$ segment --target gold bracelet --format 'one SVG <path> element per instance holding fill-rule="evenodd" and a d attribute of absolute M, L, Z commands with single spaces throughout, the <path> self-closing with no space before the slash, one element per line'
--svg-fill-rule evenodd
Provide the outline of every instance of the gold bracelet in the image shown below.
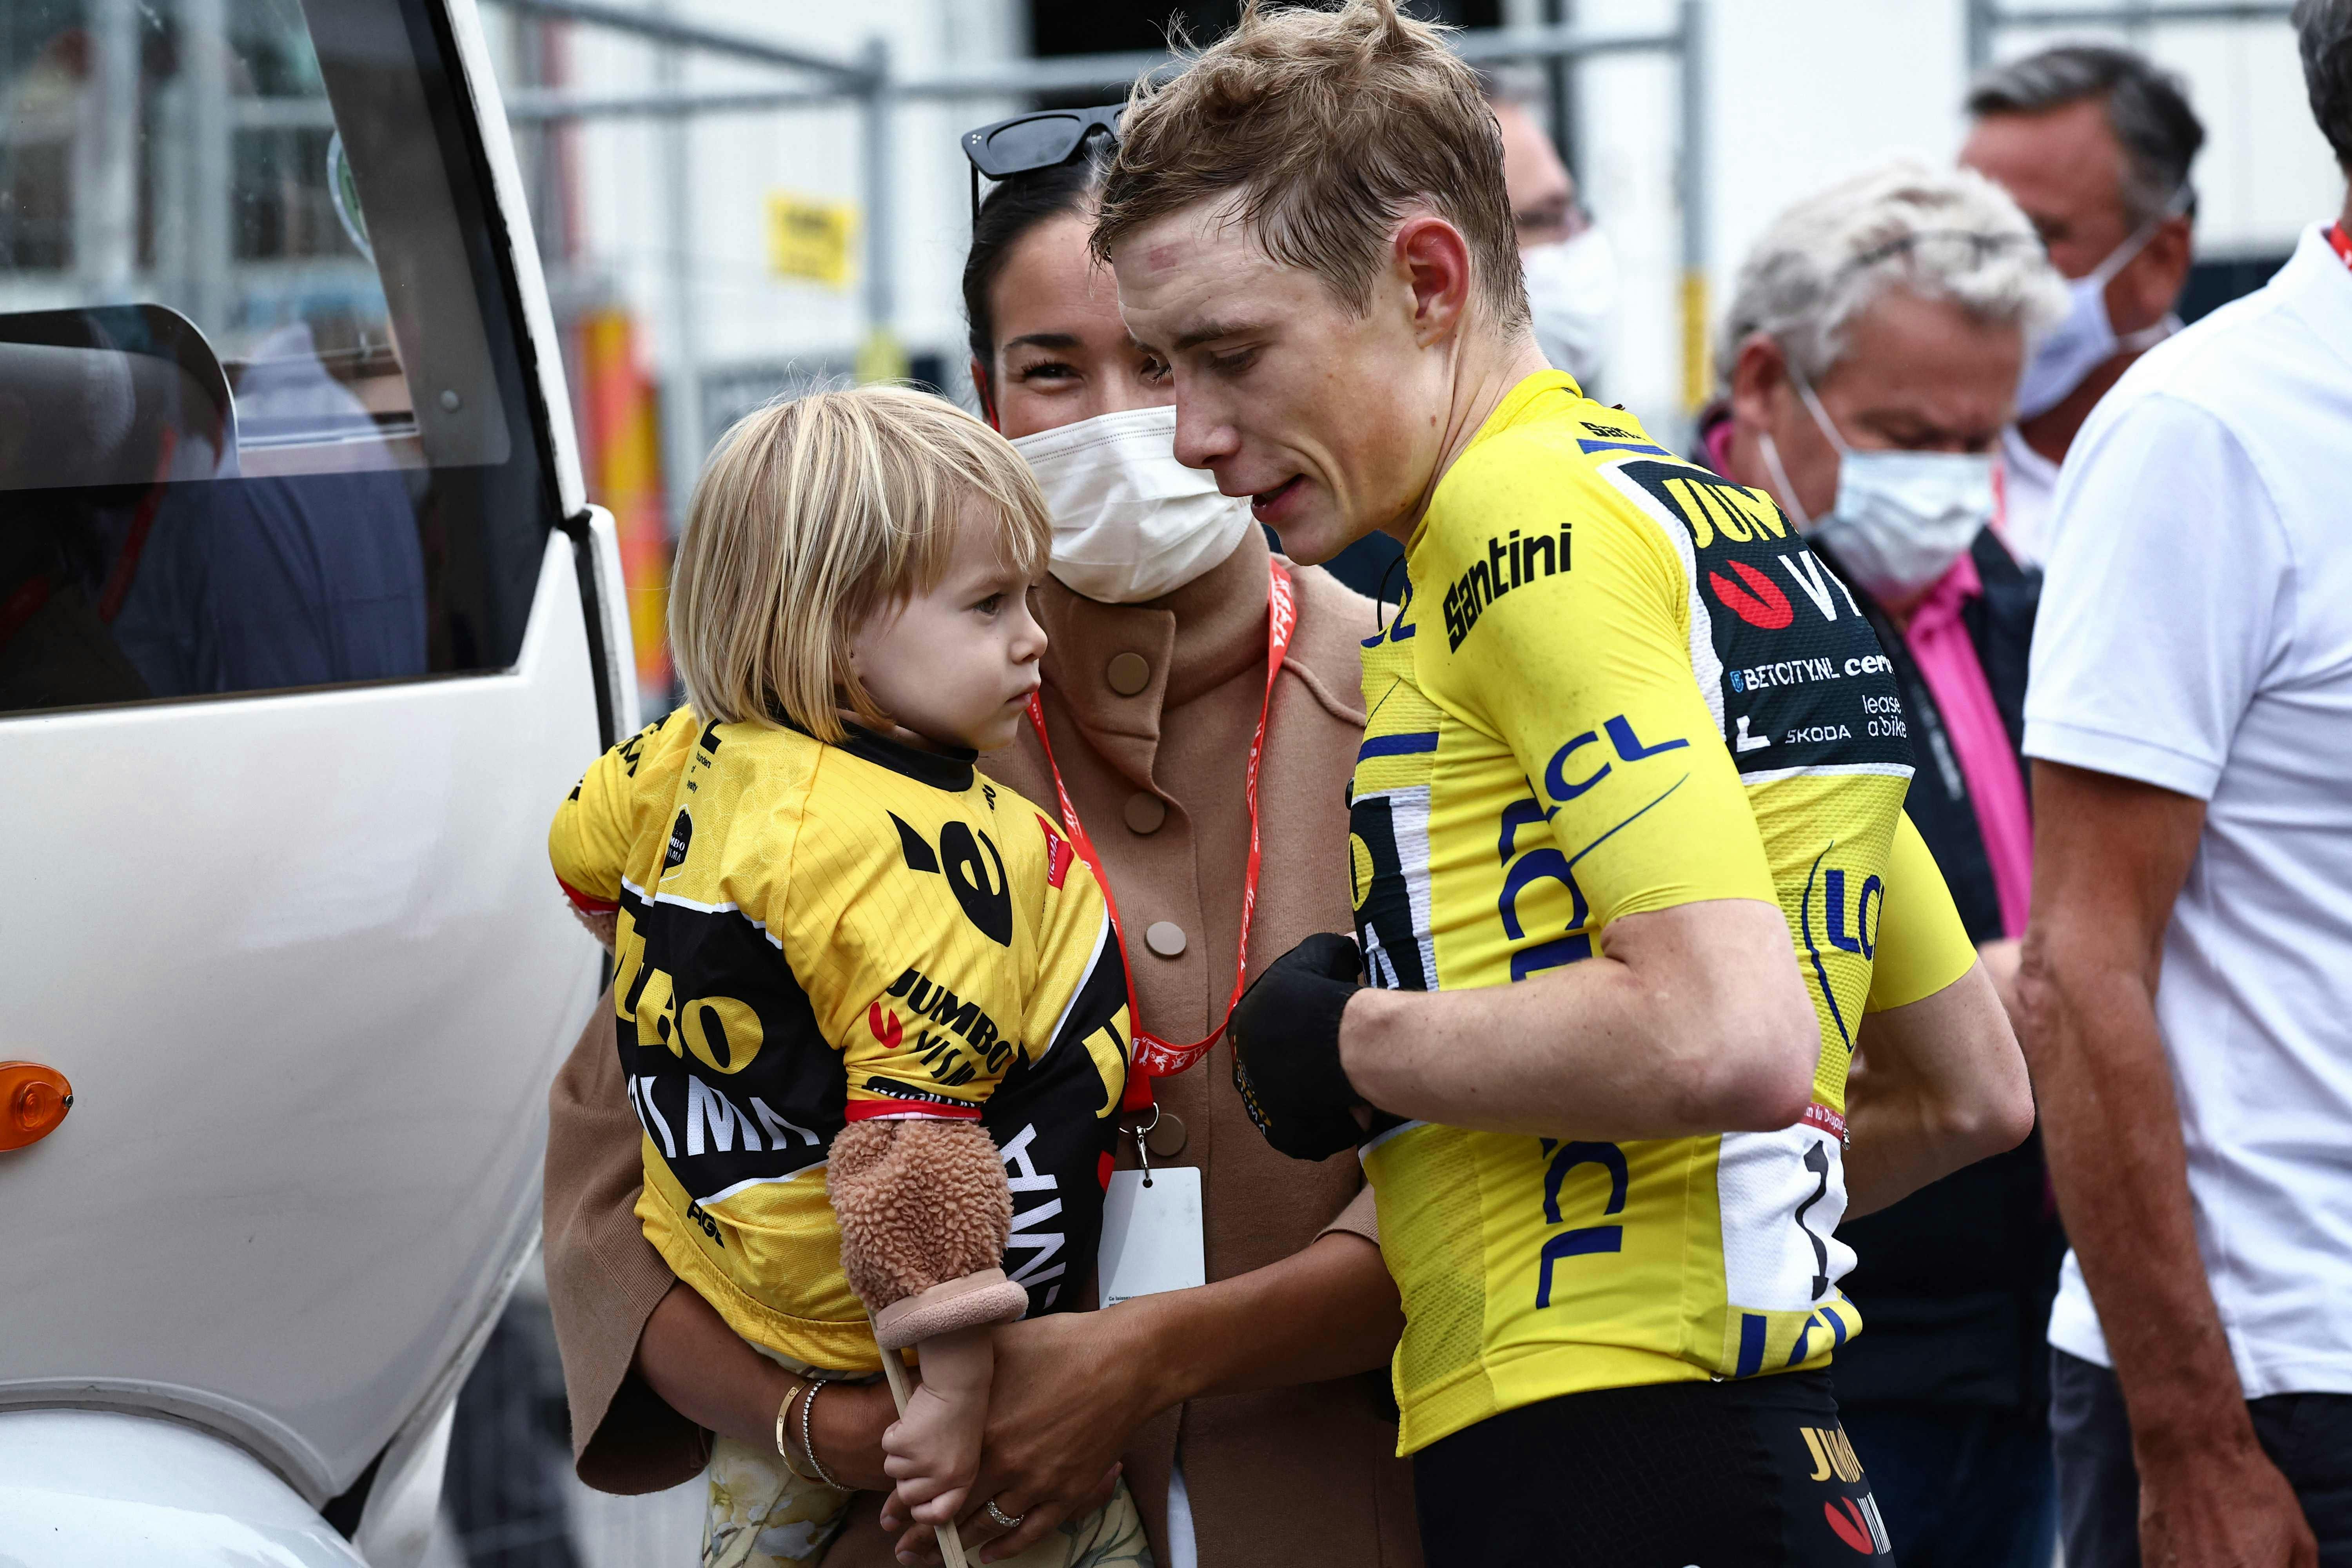
<path fill-rule="evenodd" d="M 806 1381 L 796 1378 L 793 1384 L 780 1405 L 776 1415 L 775 1435 L 776 1448 L 780 1458 L 791 1474 L 802 1480 L 819 1485 L 818 1478 L 801 1469 L 791 1456 L 787 1439 L 792 1407 L 794 1400 L 807 1394 L 813 1385 Z"/>

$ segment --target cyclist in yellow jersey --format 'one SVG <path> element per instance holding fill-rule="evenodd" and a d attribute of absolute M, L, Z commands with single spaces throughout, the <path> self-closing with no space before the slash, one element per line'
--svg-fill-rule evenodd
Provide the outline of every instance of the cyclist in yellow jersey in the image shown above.
<path fill-rule="evenodd" d="M 1363 1153 L 1409 1321 L 1393 1371 L 1431 1562 L 1825 1563 L 1886 1554 L 1884 1525 L 1838 1423 L 1824 1369 L 1861 1321 L 1834 1284 L 1850 1261 L 1833 1225 L 2023 1136 L 2032 1110 L 2015 1043 L 1932 863 L 1900 813 L 1911 756 L 1887 663 L 1857 608 L 1766 499 L 1680 461 L 1630 415 L 1596 405 L 1541 361 L 1528 332 L 1494 126 L 1467 68 L 1388 0 L 1353 0 L 1338 12 L 1254 13 L 1177 80 L 1130 103 L 1097 231 L 1135 338 L 1172 364 L 1180 458 L 1247 495 L 1295 555 L 1321 559 L 1378 528 L 1406 546 L 1408 601 L 1365 648 L 1366 735 L 1352 786 L 1358 939 L 1318 937 L 1266 969 L 1234 1018 L 1236 1071 L 1276 1146 L 1309 1157 L 1356 1142 L 1364 1108 L 1378 1107 Z"/>
<path fill-rule="evenodd" d="M 1839 1149 L 1850 1045 L 1867 1008 L 1917 999 L 1895 973 L 1874 997 L 1873 959 L 1883 946 L 1938 990 L 1975 962 L 1947 902 L 1917 895 L 1941 886 L 1900 808 L 1910 769 L 1887 663 L 1861 614 L 1766 500 L 1671 458 L 1624 416 L 1583 401 L 1566 374 L 1542 372 L 1517 384 L 1444 477 L 1408 548 L 1413 594 L 1364 658 L 1368 729 L 1352 789 L 1359 931 L 1371 983 L 1413 992 L 1507 984 L 1592 957 L 1595 935 L 1623 917 L 1711 900 L 1744 898 L 1782 908 L 1822 1039 L 1809 1100 L 1791 1126 L 1710 1137 L 1558 1143 L 1419 1121 L 1384 1131 L 1364 1150 L 1411 1322 L 1396 1368 L 1407 1449 L 1528 1399 L 1627 1383 L 1691 1380 L 1822 1363 L 1859 1322 L 1832 1284 L 1852 1260 L 1832 1234 L 1845 1205 Z M 1466 1275 L 1486 1290 L 1481 1322 L 1453 1319 L 1438 1305 Z M 1605 651 L 1559 631 L 1607 626 Z M 1446 1245 L 1448 1236 L 1485 1227 L 1476 1254 Z M 1890 885 L 1922 906 L 1889 916 Z M 1742 677 L 1756 684 L 1714 705 L 1707 699 Z"/>

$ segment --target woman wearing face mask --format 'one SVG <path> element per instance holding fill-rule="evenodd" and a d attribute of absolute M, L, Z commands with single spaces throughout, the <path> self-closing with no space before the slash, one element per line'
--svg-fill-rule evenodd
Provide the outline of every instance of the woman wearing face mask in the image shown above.
<path fill-rule="evenodd" d="M 1898 163 L 1843 184 L 1782 215 L 1746 259 L 1717 349 L 1727 397 L 1701 418 L 1704 452 L 1720 473 L 1773 496 L 1843 584 L 1711 580 L 1712 611 L 1774 626 L 1813 616 L 1867 615 L 1895 665 L 1903 712 L 1853 717 L 1906 728 L 1917 764 L 1906 806 L 1935 856 L 2011 1014 L 2031 880 L 2031 816 L 2020 754 L 2027 658 L 2040 577 L 2010 556 L 1994 528 L 1993 458 L 2031 341 L 2063 312 L 2066 293 L 2015 204 L 1979 175 Z M 2062 1247 L 2035 1139 L 1838 1230 L 1861 1258 L 1842 1287 L 1862 1310 L 1866 1331 L 1839 1354 L 1839 1405 L 1870 1470 L 1898 1559 L 1906 1564 L 2047 1564 L 2054 1533 L 2042 1339 Z M 1839 672 L 1792 663 L 1726 672 L 1726 702 L 1758 685 L 1839 679 Z M 1869 1070 L 1866 1030 L 1854 1070 Z"/>
<path fill-rule="evenodd" d="M 1243 1111 L 1220 1030 L 1242 973 L 1351 919 L 1345 780 L 1361 737 L 1357 641 L 1375 630 L 1375 607 L 1321 573 L 1275 558 L 1246 507 L 1173 460 L 1173 400 L 1162 369 L 1127 339 L 1110 278 L 1086 255 L 1095 165 L 1116 120 L 1109 110 L 1018 117 L 965 138 L 976 168 L 1003 178 L 978 209 L 964 284 L 982 412 L 1028 458 L 1055 519 L 1051 575 L 1032 598 L 1049 639 L 1036 721 L 982 770 L 1056 814 L 1097 862 L 1118 910 L 1139 1033 L 1111 1200 L 1135 1204 L 1126 1262 L 1106 1293 L 1136 1297 L 1098 1312 L 1055 1310 L 1000 1330 L 987 1448 L 961 1534 L 976 1558 L 1018 1549 L 1022 1564 L 1133 1562 L 1133 1549 L 1057 1527 L 1096 1517 L 1114 1468 L 1122 1466 L 1160 1564 L 1418 1564 L 1410 1483 L 1380 1374 L 1402 1325 L 1353 1159 L 1305 1168 L 1269 1151 Z M 574 1052 L 551 1097 L 546 1250 L 583 1479 L 611 1490 L 677 1485 L 703 1466 L 708 1429 L 759 1442 L 772 1415 L 771 1369 L 670 1281 L 631 1215 L 639 1134 L 620 1085 L 609 1022 L 599 1020 Z M 931 1535 L 883 1510 L 879 1438 L 893 1412 L 878 1387 L 827 1392 L 814 1414 L 814 1451 L 845 1483 L 872 1489 L 824 1558 L 828 1566 L 932 1559 Z M 1009 1155 L 1016 1234 L 1077 1235 L 1038 1184 L 1056 1182 L 1075 1210 L 1093 1168 L 1025 1171 Z M 1086 1300 L 1097 1258 L 1089 1238 L 1037 1256 L 1030 1272 Z M 1145 1151 L 1155 1179 L 1148 1194 L 1133 1173 Z"/>

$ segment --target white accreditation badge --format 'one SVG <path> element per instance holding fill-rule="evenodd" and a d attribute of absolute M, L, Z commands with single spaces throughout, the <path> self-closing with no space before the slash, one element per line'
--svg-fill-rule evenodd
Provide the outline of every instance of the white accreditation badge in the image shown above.
<path fill-rule="evenodd" d="M 1098 1264 L 1102 1307 L 1108 1307 L 1133 1297 L 1196 1287 L 1205 1283 L 1201 1172 L 1197 1167 L 1164 1166 L 1155 1169 L 1113 1172 L 1106 1193 Z"/>

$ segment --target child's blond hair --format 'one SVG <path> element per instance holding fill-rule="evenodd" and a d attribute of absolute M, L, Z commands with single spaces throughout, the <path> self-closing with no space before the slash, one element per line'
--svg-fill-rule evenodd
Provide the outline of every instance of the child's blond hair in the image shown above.
<path fill-rule="evenodd" d="M 992 530 L 1002 563 L 1031 580 L 1045 569 L 1052 530 L 1043 499 L 1024 460 L 1005 438 L 950 404 L 908 387 L 872 385 L 813 394 L 768 406 L 738 422 L 722 439 L 698 481 L 677 551 L 668 619 L 674 656 L 692 707 L 709 721 L 788 722 L 827 742 L 842 738 L 841 708 L 877 726 L 888 721 L 850 668 L 851 635 L 873 614 L 934 588 L 944 574 L 961 526 Z"/>

